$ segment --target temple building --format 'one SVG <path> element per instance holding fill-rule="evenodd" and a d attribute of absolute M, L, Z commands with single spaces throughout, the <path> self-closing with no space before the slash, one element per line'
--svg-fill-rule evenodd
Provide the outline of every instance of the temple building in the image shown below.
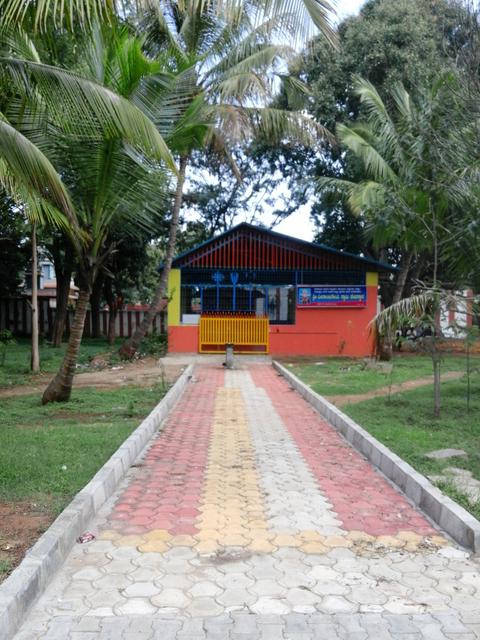
<path fill-rule="evenodd" d="M 369 324 L 377 312 L 379 275 L 386 275 L 395 269 L 388 265 L 321 245 L 304 241 L 246 223 L 242 223 L 174 258 L 168 286 L 168 348 L 170 353 L 187 352 L 215 353 L 224 351 L 226 344 L 233 344 L 236 353 L 269 353 L 273 355 L 335 355 L 364 356 L 372 353 L 372 337 Z"/>

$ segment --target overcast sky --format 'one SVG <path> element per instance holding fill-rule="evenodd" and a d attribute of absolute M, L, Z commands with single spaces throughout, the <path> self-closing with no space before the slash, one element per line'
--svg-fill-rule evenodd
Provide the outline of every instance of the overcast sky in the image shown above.
<path fill-rule="evenodd" d="M 360 7 L 364 4 L 365 0 L 337 0 L 336 5 L 337 9 L 337 13 L 341 19 L 349 15 L 355 14 L 359 12 Z"/>
<path fill-rule="evenodd" d="M 309 206 L 304 206 L 298 212 L 292 215 L 275 227 L 276 231 L 311 241 L 314 233 L 314 227 L 309 217 Z M 358 13 L 365 0 L 337 0 L 336 5 L 338 17 L 342 19 L 350 15 Z"/>

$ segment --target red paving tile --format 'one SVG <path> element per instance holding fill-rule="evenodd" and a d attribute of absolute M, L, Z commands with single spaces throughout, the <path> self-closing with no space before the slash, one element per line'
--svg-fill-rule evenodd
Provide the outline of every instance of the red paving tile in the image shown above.
<path fill-rule="evenodd" d="M 199 513 L 196 507 L 200 505 L 204 474 L 206 468 L 215 401 L 218 388 L 224 385 L 224 372 L 216 368 L 205 367 L 196 372 L 199 381 L 188 386 L 179 404 L 174 408 L 163 430 L 154 441 L 138 471 L 138 475 L 120 497 L 110 517 L 112 526 L 126 534 L 127 529 L 133 533 L 153 529 L 167 529 L 172 535 L 193 534 L 197 532 L 195 521 Z"/>
<path fill-rule="evenodd" d="M 321 418 L 303 398 L 291 390 L 288 384 L 269 366 L 251 367 L 250 374 L 255 384 L 265 389 L 273 404 L 314 475 L 322 492 L 329 500 L 346 530 L 360 530 L 372 535 L 394 535 L 403 530 L 409 530 L 423 536 L 437 533 L 423 516 L 413 508 L 401 494 L 396 490 L 358 453 L 325 421 Z"/>

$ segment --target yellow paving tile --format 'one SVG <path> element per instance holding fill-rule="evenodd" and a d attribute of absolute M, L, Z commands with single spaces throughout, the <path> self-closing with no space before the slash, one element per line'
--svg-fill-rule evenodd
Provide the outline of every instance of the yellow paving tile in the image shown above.
<path fill-rule="evenodd" d="M 194 537 L 190 535 L 183 534 L 174 536 L 168 541 L 168 545 L 172 547 L 182 546 L 191 547 L 195 546 L 198 541 Z"/>
<path fill-rule="evenodd" d="M 266 540 L 253 540 L 248 547 L 252 552 L 259 553 L 271 553 L 277 550 L 277 548 L 270 541 Z"/>
<path fill-rule="evenodd" d="M 262 519 L 256 517 L 248 520 L 248 524 L 249 528 L 256 529 L 263 529 L 267 530 L 268 529 L 268 525 L 266 521 Z"/>
<path fill-rule="evenodd" d="M 201 528 L 194 536 L 197 541 L 217 541 L 221 535 L 219 529 L 212 528 L 208 529 Z"/>
<path fill-rule="evenodd" d="M 216 541 L 201 541 L 196 544 L 194 548 L 200 554 L 209 554 L 214 552 L 220 547 Z"/>
<path fill-rule="evenodd" d="M 154 529 L 143 535 L 147 541 L 166 541 L 171 540 L 172 536 L 167 530 L 161 529 Z"/>
<path fill-rule="evenodd" d="M 273 543 L 279 548 L 286 547 L 297 547 L 302 544 L 302 540 L 297 536 L 285 534 L 279 534 L 273 539 Z"/>
<path fill-rule="evenodd" d="M 393 536 L 386 535 L 380 536 L 376 538 L 376 544 L 382 545 L 393 548 L 402 548 L 406 544 L 404 540 Z"/>
<path fill-rule="evenodd" d="M 221 534 L 224 535 L 241 535 L 246 536 L 249 532 L 249 530 L 241 526 L 231 525 L 227 525 L 221 529 Z"/>
<path fill-rule="evenodd" d="M 312 530 L 305 530 L 300 532 L 299 536 L 302 540 L 307 542 L 312 541 L 321 542 L 324 540 L 324 536 L 319 533 L 318 531 Z"/>
<path fill-rule="evenodd" d="M 256 464 L 255 453 L 251 440 L 243 398 L 240 390 L 235 388 L 220 388 L 217 393 L 212 431 L 204 487 L 201 514 L 195 523 L 199 530 L 195 537 L 198 542 L 196 548 L 205 548 L 207 553 L 217 544 L 225 546 L 245 546 L 251 544 L 255 536 L 251 534 L 251 529 L 263 530 L 268 528 Z"/>
<path fill-rule="evenodd" d="M 262 529 L 258 528 L 251 528 L 247 530 L 249 534 L 253 539 L 264 539 L 269 541 L 273 541 L 273 540 L 277 534 L 275 532 L 271 531 L 266 528 Z"/>
<path fill-rule="evenodd" d="M 303 543 L 300 548 L 300 550 L 308 554 L 325 554 L 332 549 L 326 547 L 325 545 L 318 541 L 309 541 Z"/>
<path fill-rule="evenodd" d="M 249 545 L 249 539 L 241 535 L 235 534 L 228 534 L 221 537 L 220 540 L 221 544 L 225 546 L 238 546 L 243 547 Z"/>
<path fill-rule="evenodd" d="M 333 548 L 346 548 L 350 547 L 354 544 L 351 540 L 344 536 L 336 535 L 331 536 L 325 536 L 323 544 L 328 547 Z"/>
<path fill-rule="evenodd" d="M 168 550 L 169 548 L 165 542 L 160 540 L 154 540 L 143 543 L 138 547 L 139 551 L 147 553 L 152 552 L 162 553 Z"/>
<path fill-rule="evenodd" d="M 354 542 L 360 543 L 363 542 L 373 542 L 377 539 L 375 537 L 362 531 L 353 530 L 346 533 L 346 537 Z"/>
<path fill-rule="evenodd" d="M 429 536 L 428 539 L 434 544 L 438 546 L 444 546 L 448 545 L 448 541 L 443 536 L 437 535 L 432 535 L 434 536 Z"/>
<path fill-rule="evenodd" d="M 113 541 L 113 544 L 118 547 L 127 546 L 132 547 L 136 547 L 144 543 L 145 543 L 145 537 L 138 535 L 130 535 L 126 536 L 122 536 Z"/>
<path fill-rule="evenodd" d="M 401 530 L 397 535 L 398 538 L 407 542 L 412 542 L 417 544 L 423 540 L 422 536 L 414 532 L 406 530 Z"/>

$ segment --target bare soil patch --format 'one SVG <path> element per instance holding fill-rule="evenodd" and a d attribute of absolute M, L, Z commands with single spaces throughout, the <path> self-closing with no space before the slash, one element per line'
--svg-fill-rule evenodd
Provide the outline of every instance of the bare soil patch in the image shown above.
<path fill-rule="evenodd" d="M 389 395 L 411 390 L 421 387 L 433 384 L 433 376 L 424 376 L 426 377 L 386 386 L 360 394 L 340 395 L 333 395 L 325 396 L 329 402 L 339 407 L 349 404 L 353 404 L 365 401 L 377 397 L 384 397 Z M 442 374 L 442 380 L 454 380 L 462 378 L 465 372 L 451 371 Z"/>
<path fill-rule="evenodd" d="M 123 363 L 92 371 L 77 374 L 74 379 L 74 387 L 78 388 L 93 387 L 100 389 L 111 389 L 119 386 L 136 385 L 147 383 L 161 382 L 162 378 L 169 383 L 173 383 L 185 367 L 183 365 L 171 363 L 160 365 L 157 359 L 151 357 L 131 362 Z M 23 385 L 6 389 L 0 389 L 0 398 L 27 395 L 43 391 L 46 385 L 53 375 L 44 373 L 35 385 Z"/>
<path fill-rule="evenodd" d="M 53 521 L 55 516 L 36 503 L 29 501 L 7 502 L 0 501 L 0 583 L 22 559 L 25 553 Z"/>

